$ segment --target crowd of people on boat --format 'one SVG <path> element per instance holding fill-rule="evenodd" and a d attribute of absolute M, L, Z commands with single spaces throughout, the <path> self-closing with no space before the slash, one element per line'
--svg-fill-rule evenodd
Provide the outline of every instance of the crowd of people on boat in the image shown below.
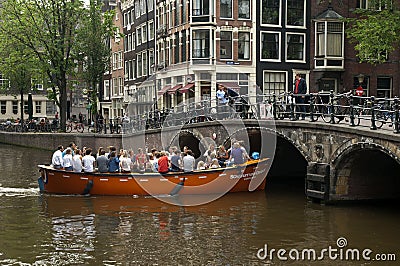
<path fill-rule="evenodd" d="M 185 146 L 182 151 L 174 145 L 167 150 L 160 151 L 154 148 L 148 151 L 138 147 L 136 154 L 132 149 L 128 150 L 122 149 L 117 150 L 116 146 L 110 146 L 106 148 L 100 146 L 96 152 L 88 147 L 79 148 L 73 141 L 65 148 L 61 145 L 58 146 L 52 157 L 52 166 L 57 169 L 63 169 L 67 171 L 92 173 L 91 172 L 107 173 L 118 172 L 128 173 L 133 172 L 156 172 L 163 174 L 170 172 L 192 172 L 198 170 L 215 169 L 235 165 L 242 164 L 251 159 L 241 142 L 234 140 L 228 150 L 222 144 L 216 148 L 214 144 L 210 144 L 208 148 L 202 156 L 196 161 L 194 154 L 190 148 Z"/>

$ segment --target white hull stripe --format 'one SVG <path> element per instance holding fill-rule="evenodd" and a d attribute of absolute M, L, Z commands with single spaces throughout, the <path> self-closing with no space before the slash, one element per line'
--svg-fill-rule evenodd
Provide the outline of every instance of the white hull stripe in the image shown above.
<path fill-rule="evenodd" d="M 84 177 L 80 177 L 81 180 L 88 180 L 88 178 Z"/>
<path fill-rule="evenodd" d="M 200 176 L 197 178 L 202 179 L 204 179 L 208 177 L 206 176 Z"/>
<path fill-rule="evenodd" d="M 102 178 L 101 177 L 100 181 L 108 181 L 108 179 Z"/>
<path fill-rule="evenodd" d="M 140 182 L 148 182 L 148 179 L 139 179 Z"/>
<path fill-rule="evenodd" d="M 128 182 L 128 179 L 120 179 L 120 182 Z"/>
<path fill-rule="evenodd" d="M 64 178 L 69 178 L 71 177 L 67 175 L 63 175 Z"/>

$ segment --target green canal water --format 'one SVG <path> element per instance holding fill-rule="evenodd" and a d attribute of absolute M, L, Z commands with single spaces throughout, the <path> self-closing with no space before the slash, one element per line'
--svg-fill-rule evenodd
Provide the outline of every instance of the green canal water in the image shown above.
<path fill-rule="evenodd" d="M 232 193 L 206 205 L 194 207 L 180 207 L 169 205 L 152 198 L 63 196 L 41 195 L 37 188 L 38 171 L 35 165 L 50 162 L 51 153 L 0 144 L 0 265 L 287 265 L 397 265 L 396 261 L 377 263 L 375 255 L 393 260 L 393 253 L 399 262 L 400 213 L 397 203 L 353 204 L 326 206 L 308 202 L 304 196 L 302 178 L 294 182 L 284 178 L 268 180 L 266 191 L 251 193 Z M 316 260 L 308 260 L 308 255 L 310 250 L 316 250 Z M 349 250 L 359 252 L 360 260 L 352 259 Z M 370 262 L 361 256 L 366 249 L 367 254 Z"/>

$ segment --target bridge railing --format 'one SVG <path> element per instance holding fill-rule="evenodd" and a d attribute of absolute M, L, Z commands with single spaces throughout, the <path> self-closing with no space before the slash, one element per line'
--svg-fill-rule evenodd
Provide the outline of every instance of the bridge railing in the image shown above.
<path fill-rule="evenodd" d="M 390 98 L 377 98 L 373 96 L 367 97 L 356 96 L 349 92 L 336 94 L 331 91 L 298 95 L 290 93 L 272 94 L 265 94 L 254 96 L 242 95 L 235 97 L 229 97 L 226 104 L 222 104 L 216 99 L 207 99 L 197 102 L 182 104 L 174 108 L 154 109 L 146 113 L 134 115 L 127 118 L 120 118 L 104 120 L 102 129 L 93 131 L 96 133 L 134 133 L 149 129 L 157 129 L 163 127 L 178 126 L 186 124 L 193 124 L 216 120 L 274 119 L 279 120 L 287 119 L 296 120 L 305 115 L 305 122 L 323 122 L 332 124 L 341 123 L 346 123 L 350 126 L 358 126 L 369 127 L 372 131 L 384 127 L 388 128 L 392 127 L 393 133 L 399 133 L 400 129 L 399 101 L 398 97 Z M 0 130 L 10 130 L 10 126 L 5 123 L 0 125 Z M 304 101 L 298 101 L 299 97 L 303 97 Z"/>

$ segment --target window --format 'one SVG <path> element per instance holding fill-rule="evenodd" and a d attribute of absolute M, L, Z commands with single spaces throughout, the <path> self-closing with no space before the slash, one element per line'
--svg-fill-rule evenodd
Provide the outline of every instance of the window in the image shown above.
<path fill-rule="evenodd" d="M 142 15 L 146 14 L 146 0 L 140 0 L 140 14 Z"/>
<path fill-rule="evenodd" d="M 179 25 L 180 25 L 180 20 L 181 16 L 180 13 L 180 9 L 179 4 L 180 6 L 180 0 L 176 0 L 175 3 L 175 10 L 174 15 L 175 21 L 174 23 L 175 27 Z"/>
<path fill-rule="evenodd" d="M 24 108 L 23 106 L 24 110 L 24 113 L 27 114 L 28 114 L 28 101 L 24 101 Z"/>
<path fill-rule="evenodd" d="M 117 68 L 120 69 L 124 66 L 122 65 L 123 59 L 123 55 L 122 51 L 119 51 L 117 54 L 118 61 L 117 62 Z"/>
<path fill-rule="evenodd" d="M 176 34 L 175 32 L 174 45 L 174 63 L 176 64 L 180 62 L 179 53 L 179 32 L 177 32 Z"/>
<path fill-rule="evenodd" d="M 210 4 L 209 2 L 211 1 L 207 0 L 194 0 L 192 4 L 193 6 L 192 15 L 195 16 L 202 16 L 209 15 Z M 222 16 L 221 13 L 220 16 Z M 222 6 L 222 3 L 221 4 Z"/>
<path fill-rule="evenodd" d="M 262 18 L 261 23 L 263 24 L 276 25 L 280 25 L 280 0 L 262 0 L 262 4 L 261 11 L 262 9 L 261 20 Z"/>
<path fill-rule="evenodd" d="M 380 98 L 389 98 L 391 97 L 392 79 L 391 77 L 377 77 L 377 97 Z"/>
<path fill-rule="evenodd" d="M 140 16 L 140 5 L 139 0 L 136 0 L 135 3 L 135 14 L 136 18 L 139 18 Z"/>
<path fill-rule="evenodd" d="M 261 60 L 280 61 L 280 33 L 261 32 Z"/>
<path fill-rule="evenodd" d="M 104 98 L 107 99 L 110 97 L 110 81 L 108 80 L 104 80 Z"/>
<path fill-rule="evenodd" d="M 193 58 L 208 58 L 210 54 L 209 48 L 210 46 L 210 31 L 208 30 L 193 30 L 193 50 L 192 54 Z"/>
<path fill-rule="evenodd" d="M 288 0 L 287 3 L 287 25 L 290 26 L 298 26 L 302 27 L 305 26 L 305 1 L 297 0 Z"/>
<path fill-rule="evenodd" d="M 238 59 L 245 60 L 249 60 L 250 58 L 250 33 L 248 32 L 239 32 L 238 35 Z"/>
<path fill-rule="evenodd" d="M 148 12 L 153 11 L 154 7 L 154 0 L 147 0 L 147 2 Z"/>
<path fill-rule="evenodd" d="M 220 0 L 220 17 L 223 18 L 232 18 L 232 0 Z"/>
<path fill-rule="evenodd" d="M 305 41 L 304 43 L 305 35 L 303 34 L 287 34 L 287 60 L 290 61 L 305 61 Z"/>
<path fill-rule="evenodd" d="M 4 88 L 2 89 L 6 88 L 8 89 L 10 85 L 9 80 L 5 78 L 4 78 L 2 74 L 0 74 L 0 88 Z"/>
<path fill-rule="evenodd" d="M 115 39 L 113 40 L 117 43 L 121 42 L 120 41 L 120 32 L 119 28 L 116 28 L 115 35 Z"/>
<path fill-rule="evenodd" d="M 221 59 L 232 59 L 232 32 L 228 31 L 221 31 L 220 34 L 220 55 Z"/>
<path fill-rule="evenodd" d="M 147 33 L 147 25 L 146 23 L 142 25 L 142 43 L 146 43 L 147 41 L 147 36 L 148 38 Z"/>
<path fill-rule="evenodd" d="M 357 8 L 364 9 L 378 10 L 391 9 L 393 6 L 393 2 L 390 0 L 358 0 L 357 3 Z"/>
<path fill-rule="evenodd" d="M 115 96 L 118 95 L 118 80 L 117 78 L 113 78 L 112 83 L 113 81 L 113 95 L 111 96 Z"/>
<path fill-rule="evenodd" d="M 14 101 L 12 102 L 13 114 L 18 114 L 18 101 Z"/>
<path fill-rule="evenodd" d="M 137 39 L 136 45 L 137 43 L 138 47 L 142 42 L 142 29 L 141 27 L 137 27 L 136 33 Z"/>
<path fill-rule="evenodd" d="M 35 78 L 36 79 L 32 79 L 31 84 L 32 82 L 32 89 L 35 90 L 43 90 L 43 85 L 41 81 L 39 79 Z"/>
<path fill-rule="evenodd" d="M 6 107 L 6 103 L 8 102 L 4 101 L 0 101 L 0 108 L 1 114 L 4 114 L 2 115 L 6 114 L 7 109 Z"/>
<path fill-rule="evenodd" d="M 148 21 L 149 36 L 149 40 L 154 40 L 155 33 L 154 28 L 154 23 L 155 22 L 151 21 L 149 23 Z"/>
<path fill-rule="evenodd" d="M 137 77 L 141 77 L 142 75 L 142 56 L 141 54 L 137 54 Z"/>
<path fill-rule="evenodd" d="M 181 44 L 182 42 L 181 49 L 181 60 L 182 62 L 186 62 L 187 61 L 186 50 L 186 32 L 184 29 L 181 33 Z"/>
<path fill-rule="evenodd" d="M 148 67 L 147 62 L 147 51 L 144 51 L 142 54 L 142 59 L 143 63 L 142 64 L 143 68 L 142 73 L 143 71 L 143 76 L 147 76 L 148 72 L 147 74 Z"/>
<path fill-rule="evenodd" d="M 264 76 L 263 93 L 266 94 L 270 94 L 275 93 L 273 94 L 278 95 L 281 93 L 286 92 L 287 84 L 286 85 L 287 77 L 287 73 L 285 72 L 265 71 L 264 72 Z"/>
<path fill-rule="evenodd" d="M 54 115 L 57 111 L 57 107 L 54 101 L 46 101 L 46 114 L 49 115 Z"/>
<path fill-rule="evenodd" d="M 42 109 L 41 106 L 41 102 L 39 101 L 35 101 L 35 109 L 37 110 L 35 110 L 37 114 L 40 114 Z"/>
<path fill-rule="evenodd" d="M 339 22 L 321 22 L 317 24 L 317 56 L 331 56 L 342 57 L 342 49 L 343 27 L 343 23 Z"/>
<path fill-rule="evenodd" d="M 123 79 L 122 77 L 118 77 L 118 87 L 119 95 L 123 95 L 123 90 L 124 84 Z"/>
<path fill-rule="evenodd" d="M 250 19 L 250 0 L 238 0 L 238 18 L 241 19 Z"/>
<path fill-rule="evenodd" d="M 148 74 L 152 75 L 154 72 L 155 63 L 154 58 L 154 50 L 150 50 L 149 53 L 149 59 L 150 73 Z"/>

